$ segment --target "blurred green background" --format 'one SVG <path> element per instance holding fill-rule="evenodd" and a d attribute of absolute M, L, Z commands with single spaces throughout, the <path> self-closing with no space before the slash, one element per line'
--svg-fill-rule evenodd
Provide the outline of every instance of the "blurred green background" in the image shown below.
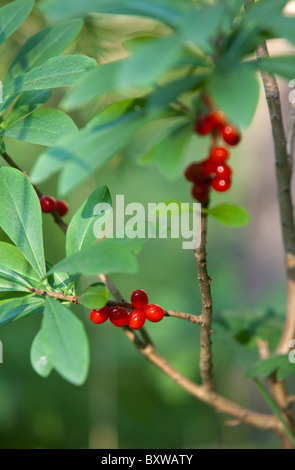
<path fill-rule="evenodd" d="M 190 396 L 139 355 L 120 330 L 108 323 L 97 327 L 89 321 L 89 312 L 77 307 L 77 315 L 84 320 L 89 335 L 91 348 L 91 366 L 88 380 L 81 388 L 70 385 L 53 372 L 49 378 L 43 379 L 36 375 L 30 364 L 30 345 L 40 326 L 41 318 L 37 316 L 1 328 L 0 337 L 3 344 L 3 362 L 0 366 L 0 448 L 168 448 L 279 448 L 276 437 L 244 426 L 232 427 L 224 425 L 226 418 Z M 224 202 L 239 203 L 249 210 L 252 222 L 246 227 L 237 229 L 227 228 L 212 219 L 209 223 L 208 265 L 211 278 L 215 313 L 233 310 L 242 316 L 246 312 L 256 315 L 258 311 L 270 309 L 280 315 L 284 314 L 285 296 L 283 257 L 276 192 L 273 151 L 268 115 L 262 91 L 255 118 L 250 128 L 243 131 L 242 145 L 233 150 L 230 162 L 234 172 L 232 189 L 226 194 L 213 194 L 213 203 Z M 151 302 L 161 304 L 164 308 L 199 314 L 201 309 L 194 256 L 190 250 L 183 250 L 179 240 L 150 240 L 139 255 L 140 272 L 136 275 L 118 275 L 111 277 L 127 300 L 135 288 L 146 289 Z M 121 155 L 114 157 L 107 165 L 67 198 L 70 207 L 67 222 L 90 193 L 99 185 L 107 184 L 114 199 L 116 194 L 125 194 L 125 202 L 158 202 L 172 199 L 191 202 L 190 187 L 181 174 L 189 161 L 205 158 L 208 140 L 196 138 L 183 159 L 181 172 L 176 180 L 168 181 L 153 164 L 144 166 Z M 161 323 L 147 326 L 159 352 L 180 371 L 193 380 L 199 381 L 199 327 L 178 319 L 166 318 Z M 223 342 L 213 334 L 214 367 L 218 390 L 226 396 L 254 409 L 267 412 L 268 408 L 250 380 L 243 380 L 243 371 Z M 80 37 L 70 50 L 82 51 L 102 62 L 121 55 L 120 35 L 134 31 L 135 23 L 122 19 L 114 21 L 89 20 Z M 44 19 L 35 12 L 16 33 L 1 47 L 0 79 L 4 75 L 18 47 L 31 35 L 44 26 Z M 46 257 L 52 264 L 64 256 L 64 235 L 48 215 L 43 217 Z M 25 171 L 29 172 L 42 148 L 27 143 L 7 140 L 8 152 Z M 92 108 L 76 112 L 71 115 L 81 127 L 100 107 L 94 103 Z M 40 187 L 43 193 L 56 196 L 56 179 L 52 178 Z M 288 86 L 281 82 L 283 111 L 288 109 Z M 57 106 L 63 93 L 57 90 L 50 100 L 50 106 Z M 285 50 L 289 45 L 275 41 L 271 47 Z M 0 239 L 7 240 L 1 232 Z"/>

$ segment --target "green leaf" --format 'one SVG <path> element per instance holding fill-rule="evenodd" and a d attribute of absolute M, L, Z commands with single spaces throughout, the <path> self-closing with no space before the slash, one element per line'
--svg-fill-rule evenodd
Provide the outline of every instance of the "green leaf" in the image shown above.
<path fill-rule="evenodd" d="M 0 8 L 0 45 L 21 25 L 30 13 L 32 9 L 34 4 L 34 0 L 16 0 Z"/>
<path fill-rule="evenodd" d="M 26 296 L 17 298 L 1 305 L 0 312 L 0 327 L 13 321 L 33 315 L 38 314 L 43 312 L 43 307 L 45 303 L 44 299 L 35 297 L 32 297 L 32 295 L 28 295 Z"/>
<path fill-rule="evenodd" d="M 99 186 L 89 197 L 72 218 L 67 231 L 66 240 L 66 254 L 68 256 L 85 248 L 87 248 L 95 244 L 97 240 L 94 234 L 94 224 L 97 228 L 98 221 L 104 216 L 101 212 L 97 210 L 99 208 L 98 204 L 105 204 L 112 205 L 110 192 L 106 186 Z"/>
<path fill-rule="evenodd" d="M 132 254 L 113 240 L 105 240 L 105 241 L 98 243 L 94 246 L 73 254 L 56 264 L 49 272 L 58 272 L 65 271 L 71 274 L 81 274 L 94 275 L 98 273 L 108 274 L 118 272 L 133 273 L 137 272 L 137 264 L 136 260 Z"/>
<path fill-rule="evenodd" d="M 79 296 L 79 300 L 81 304 L 90 309 L 97 309 L 101 308 L 105 306 L 108 300 L 109 296 L 109 292 L 105 285 L 101 283 L 96 283 L 91 285 L 82 292 Z"/>
<path fill-rule="evenodd" d="M 203 209 L 204 212 L 212 216 L 219 221 L 225 225 L 235 227 L 242 226 L 248 224 L 250 217 L 248 212 L 243 208 L 237 205 L 231 204 L 219 204 L 209 209 Z"/>
<path fill-rule="evenodd" d="M 207 74 L 201 75 L 196 76 L 186 76 L 168 83 L 164 85 L 159 87 L 149 95 L 148 100 L 147 108 L 147 112 L 163 111 L 172 103 L 176 101 L 179 96 L 188 91 L 194 89 L 203 82 Z"/>
<path fill-rule="evenodd" d="M 247 127 L 251 122 L 257 106 L 259 95 L 259 84 L 253 70 L 249 64 L 236 64 L 230 63 L 227 67 L 223 64 L 219 64 L 214 71 L 208 83 L 209 92 L 219 108 L 223 110 L 228 117 L 233 123 L 242 127 Z"/>
<path fill-rule="evenodd" d="M 7 167 L 0 167 L 0 226 L 13 242 L 21 251 L 38 275 L 43 278 L 45 271 L 45 264 L 42 233 L 42 224 L 41 211 L 39 199 L 32 185 L 24 174 L 15 169 Z"/>
<path fill-rule="evenodd" d="M 28 39 L 20 49 L 13 61 L 3 82 L 6 83 L 19 75 L 43 64 L 51 58 L 57 56 L 62 53 L 79 33 L 83 25 L 83 22 L 81 18 L 59 23 L 44 29 Z M 23 4 L 23 0 L 20 0 Z"/>
<path fill-rule="evenodd" d="M 47 298 L 40 336 L 42 345 L 49 362 L 60 375 L 75 385 L 80 385 L 84 383 L 87 377 L 89 366 L 89 348 L 88 339 L 82 322 L 66 307 L 54 299 Z"/>
<path fill-rule="evenodd" d="M 190 121 L 186 118 L 177 116 L 175 117 L 168 117 L 161 119 L 154 120 L 150 122 L 141 128 L 134 136 L 130 141 L 124 150 L 124 154 L 131 158 L 139 158 L 144 157 L 147 153 L 168 136 L 175 130 L 182 127 L 182 126 Z M 144 158 L 142 161 L 145 162 Z"/>
<path fill-rule="evenodd" d="M 218 28 L 223 20 L 225 12 L 225 5 L 218 4 L 216 5 L 204 5 L 198 9 L 190 9 L 183 17 L 183 34 L 192 41 L 199 47 L 204 47 L 207 49 L 211 49 L 210 41 L 218 32 Z"/>
<path fill-rule="evenodd" d="M 6 267 L 15 272 L 27 282 L 24 283 L 28 283 L 35 287 L 40 281 L 40 277 L 28 262 L 20 250 L 15 246 L 11 244 L 3 242 L 0 242 L 0 259 L 1 265 Z"/>
<path fill-rule="evenodd" d="M 9 127 L 15 122 L 31 113 L 40 106 L 46 102 L 49 98 L 51 94 L 51 90 L 39 90 L 33 91 L 24 92 L 15 103 L 13 108 L 9 114 L 5 121 L 5 127 Z"/>
<path fill-rule="evenodd" d="M 254 378 L 253 381 L 262 395 L 268 405 L 273 412 L 278 418 L 280 420 L 285 431 L 290 440 L 293 444 L 294 447 L 295 445 L 295 438 L 292 432 L 289 428 L 282 414 L 282 412 L 278 407 L 275 402 L 261 382 L 256 378 Z"/>
<path fill-rule="evenodd" d="M 279 56 L 275 57 L 271 57 L 259 59 L 259 60 L 252 63 L 262 71 L 267 72 L 271 74 L 276 74 L 288 80 L 294 79 L 295 75 L 294 70 L 295 56 Z"/>
<path fill-rule="evenodd" d="M 181 36 L 176 35 L 163 39 L 154 39 L 148 42 L 148 44 L 136 50 L 131 56 L 122 62 L 117 74 L 117 86 L 121 89 L 154 85 L 161 76 L 175 65 L 180 57 L 183 45 L 183 40 Z"/>
<path fill-rule="evenodd" d="M 94 70 L 88 72 L 74 89 L 69 91 L 62 101 L 61 105 L 65 110 L 69 110 L 83 106 L 94 100 L 103 96 L 103 95 L 112 91 L 116 88 L 116 78 L 121 63 L 116 61 L 105 65 L 100 66 Z"/>
<path fill-rule="evenodd" d="M 180 128 L 178 128 L 173 131 L 147 154 L 142 158 L 141 162 L 155 162 L 164 176 L 168 179 L 172 179 L 178 176 L 181 163 L 183 158 L 191 136 L 191 130 L 190 125 L 185 124 Z"/>
<path fill-rule="evenodd" d="M 250 378 L 261 376 L 262 377 L 267 377 L 271 374 L 287 361 L 288 363 L 288 354 L 280 355 L 271 356 L 265 359 L 261 359 L 253 364 L 246 370 L 245 377 Z M 295 373 L 295 366 L 294 371 Z"/>
<path fill-rule="evenodd" d="M 58 145 L 49 149 L 40 156 L 33 169 L 31 175 L 31 181 L 36 183 L 43 181 L 58 170 L 63 169 L 59 181 L 58 188 L 60 195 L 65 195 L 71 191 L 80 184 L 117 153 L 120 149 L 124 147 L 129 140 L 140 127 L 144 124 L 146 119 L 140 112 L 130 112 L 114 122 L 82 129 L 76 136 L 66 138 Z"/>
<path fill-rule="evenodd" d="M 141 0 L 85 0 L 82 2 L 79 0 L 42 0 L 40 10 L 49 17 L 52 22 L 60 19 L 77 16 L 85 16 L 92 12 L 111 14 L 136 15 L 141 16 L 146 16 L 164 21 L 172 25 L 179 23 L 179 10 L 180 2 L 174 2 L 171 6 L 171 1 L 163 0 L 149 0 L 148 2 Z M 180 3 L 186 3 L 184 1 Z"/>
<path fill-rule="evenodd" d="M 38 375 L 45 378 L 49 376 L 53 368 L 48 359 L 48 357 L 43 346 L 42 339 L 42 334 L 40 330 L 35 337 L 32 344 L 30 352 L 31 365 Z"/>
<path fill-rule="evenodd" d="M 29 71 L 14 78 L 5 85 L 5 81 L 3 88 L 4 96 L 16 94 L 29 90 L 40 90 L 48 88 L 54 88 L 72 85 L 77 83 L 82 78 L 85 73 L 96 66 L 96 60 L 80 54 L 66 56 L 56 57 L 51 58 L 46 62 L 40 66 L 34 68 Z"/>
<path fill-rule="evenodd" d="M 13 271 L 5 266 L 1 264 L 0 265 L 0 292 L 15 291 L 23 291 L 28 292 L 28 289 L 31 285 L 27 283 L 26 280 L 19 276 L 17 272 Z"/>
<path fill-rule="evenodd" d="M 61 111 L 53 109 L 49 109 L 43 108 L 44 109 L 37 110 L 23 119 L 19 120 L 10 126 L 5 128 L 0 134 L 2 137 L 8 137 L 36 144 L 47 146 L 53 145 L 60 141 L 65 135 L 72 134 L 74 135 L 77 130 L 77 127 L 70 117 Z"/>

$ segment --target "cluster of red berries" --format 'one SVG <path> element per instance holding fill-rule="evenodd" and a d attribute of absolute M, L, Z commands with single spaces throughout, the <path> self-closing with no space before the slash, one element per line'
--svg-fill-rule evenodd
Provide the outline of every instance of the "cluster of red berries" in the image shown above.
<path fill-rule="evenodd" d="M 111 323 L 118 327 L 122 327 L 126 325 L 135 330 L 142 328 L 146 319 L 152 322 L 158 322 L 162 320 L 164 316 L 164 310 L 159 305 L 153 304 L 148 304 L 148 296 L 144 290 L 138 289 L 133 292 L 131 296 L 131 302 L 134 308 L 129 314 L 123 307 L 118 306 L 110 307 L 106 306 L 100 309 L 95 309 L 91 311 L 90 316 L 91 321 L 96 324 L 101 324 L 105 322 L 109 319 Z"/>
<path fill-rule="evenodd" d="M 68 204 L 63 200 L 56 200 L 50 196 L 41 196 L 40 201 L 41 209 L 43 213 L 50 213 L 54 211 L 56 209 L 57 213 L 62 217 L 66 215 L 68 211 Z"/>
<path fill-rule="evenodd" d="M 188 166 L 185 172 L 185 176 L 187 180 L 193 183 L 192 194 L 193 198 L 200 202 L 204 202 L 208 199 L 210 187 L 219 192 L 227 191 L 231 185 L 232 168 L 225 162 L 229 157 L 229 150 L 223 146 L 215 146 L 212 147 L 208 158 L 202 161 L 193 163 Z M 238 130 L 228 122 L 223 111 L 219 110 L 215 110 L 197 117 L 194 128 L 195 132 L 200 135 L 214 134 L 217 139 L 220 135 L 224 142 L 230 146 L 235 146 L 240 142 L 241 136 Z"/>

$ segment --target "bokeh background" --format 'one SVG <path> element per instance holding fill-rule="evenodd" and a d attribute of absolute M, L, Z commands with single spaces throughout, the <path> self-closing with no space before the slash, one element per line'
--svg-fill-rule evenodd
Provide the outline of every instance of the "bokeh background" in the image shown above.
<path fill-rule="evenodd" d="M 30 365 L 30 346 L 40 326 L 41 316 L 19 321 L 1 328 L 0 335 L 4 350 L 4 363 L 0 365 L 0 448 L 92 448 L 105 449 L 124 448 L 131 449 L 168 448 L 275 448 L 279 446 L 275 437 L 244 426 L 232 427 L 224 425 L 226 418 L 190 396 L 139 355 L 120 330 L 109 323 L 97 327 L 89 321 L 89 312 L 77 307 L 76 312 L 84 321 L 89 335 L 91 348 L 91 365 L 88 381 L 80 388 L 66 382 L 54 372 L 46 380 L 37 376 Z M 213 194 L 213 203 L 223 202 L 240 203 L 250 212 L 252 222 L 246 227 L 235 229 L 225 227 L 213 220 L 209 221 L 208 266 L 211 277 L 215 312 L 232 311 L 240 315 L 270 310 L 279 318 L 283 316 L 285 305 L 285 282 L 282 245 L 277 201 L 272 138 L 266 103 L 262 88 L 260 100 L 252 125 L 243 131 L 242 143 L 232 151 L 231 163 L 234 173 L 232 190 L 225 194 Z M 191 251 L 182 249 L 179 240 L 150 240 L 139 255 L 140 272 L 135 275 L 118 275 L 111 277 L 127 299 L 135 288 L 146 289 L 151 301 L 167 308 L 198 314 L 201 308 L 195 261 Z M 116 194 L 124 194 L 126 202 L 159 202 L 165 200 L 191 201 L 190 186 L 183 177 L 183 170 L 189 162 L 206 156 L 208 140 L 196 138 L 186 152 L 178 178 L 169 182 L 154 165 L 142 166 L 136 161 L 119 154 L 67 198 L 70 206 L 67 222 L 92 191 L 101 184 L 107 184 L 114 199 Z M 177 319 L 167 318 L 157 325 L 147 324 L 159 352 L 183 373 L 199 382 L 199 327 Z M 214 367 L 218 389 L 224 395 L 256 410 L 269 411 L 252 382 L 243 378 L 243 370 L 222 339 L 213 335 Z M 122 34 L 130 35 L 139 25 L 126 19 L 96 19 L 88 20 L 80 38 L 69 50 L 89 54 L 102 63 L 125 53 L 120 41 Z M 0 78 L 3 78 L 11 60 L 21 44 L 46 24 L 41 15 L 36 11 L 1 48 Z M 52 264 L 64 256 L 64 235 L 48 215 L 43 217 L 46 257 Z M 8 151 L 22 168 L 28 172 L 43 148 L 26 143 L 6 140 Z M 80 127 L 103 105 L 94 102 L 92 107 L 73 112 L 72 116 Z M 43 193 L 57 196 L 54 176 L 40 187 Z M 288 112 L 288 84 L 280 82 L 282 103 L 284 115 Z M 272 53 L 290 50 L 289 44 L 277 41 L 270 44 Z M 65 90 L 54 91 L 49 105 L 57 106 Z M 1 232 L 0 240 L 7 240 Z M 1 6 L 8 2 L 0 1 Z"/>

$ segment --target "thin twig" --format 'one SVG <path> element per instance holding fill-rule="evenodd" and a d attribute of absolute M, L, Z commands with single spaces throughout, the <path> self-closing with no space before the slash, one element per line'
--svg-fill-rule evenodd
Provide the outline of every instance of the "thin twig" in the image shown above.
<path fill-rule="evenodd" d="M 275 150 L 276 174 L 281 225 L 282 234 L 284 247 L 288 294 L 287 299 L 286 318 L 283 332 L 277 350 L 278 354 L 288 353 L 290 341 L 295 337 L 295 230 L 291 189 L 292 168 L 290 158 L 288 154 L 286 138 L 283 124 L 279 88 L 275 76 L 262 72 L 261 74 L 265 91 L 266 98 L 269 110 Z M 272 373 L 269 378 L 269 382 L 278 406 L 283 409 L 287 401 L 288 396 L 285 384 L 281 381 L 277 380 L 276 373 Z M 270 56 L 265 42 L 257 47 L 257 60 Z M 287 424 L 290 429 L 294 433 L 292 409 L 286 409 L 284 416 Z M 293 448 L 292 443 L 285 435 L 281 440 L 284 448 Z"/>

